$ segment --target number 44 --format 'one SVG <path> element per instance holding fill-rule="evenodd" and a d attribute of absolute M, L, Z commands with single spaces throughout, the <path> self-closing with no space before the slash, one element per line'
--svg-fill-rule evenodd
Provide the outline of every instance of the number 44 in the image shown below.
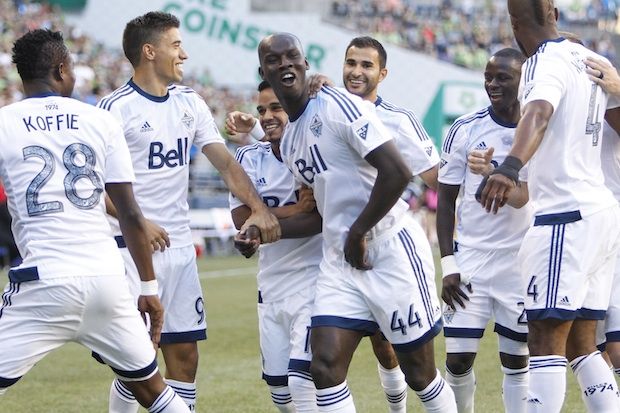
<path fill-rule="evenodd" d="M 393 312 L 391 322 L 391 331 L 398 331 L 400 330 L 403 335 L 407 335 L 407 326 L 409 327 L 418 326 L 418 328 L 422 328 L 421 320 L 418 312 L 414 310 L 413 304 L 410 304 L 407 325 L 404 322 L 403 318 L 399 316 L 399 311 L 397 310 Z"/>

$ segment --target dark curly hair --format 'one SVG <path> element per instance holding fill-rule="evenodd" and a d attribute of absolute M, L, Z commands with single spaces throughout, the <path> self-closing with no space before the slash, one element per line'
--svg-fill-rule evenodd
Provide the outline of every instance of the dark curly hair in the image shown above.
<path fill-rule="evenodd" d="M 51 70 L 57 67 L 69 56 L 69 52 L 64 42 L 62 33 L 58 31 L 55 32 L 47 29 L 39 29 L 30 31 L 15 41 L 12 51 L 12 59 L 22 80 L 27 81 L 46 78 L 49 74 Z"/>

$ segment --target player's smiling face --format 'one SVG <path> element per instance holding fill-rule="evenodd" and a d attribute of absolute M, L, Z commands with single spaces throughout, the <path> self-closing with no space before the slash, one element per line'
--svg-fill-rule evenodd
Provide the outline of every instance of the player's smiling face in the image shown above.
<path fill-rule="evenodd" d="M 162 33 L 154 46 L 155 54 L 155 70 L 158 77 L 167 83 L 181 82 L 183 77 L 183 62 L 189 57 L 181 45 L 181 36 L 178 28 L 172 27 Z"/>
<path fill-rule="evenodd" d="M 484 85 L 494 111 L 498 113 L 509 108 L 517 103 L 517 97 L 521 71 L 521 63 L 514 59 L 505 57 L 492 57 L 487 64 L 484 75 L 485 79 Z"/>
<path fill-rule="evenodd" d="M 259 120 L 262 128 L 270 142 L 279 141 L 283 134 L 284 128 L 288 122 L 288 116 L 282 107 L 272 88 L 266 88 L 259 93 L 258 100 L 257 110 L 259 114 Z"/>
<path fill-rule="evenodd" d="M 264 79 L 268 81 L 277 95 L 282 96 L 286 98 L 297 99 L 302 97 L 305 87 L 305 73 L 308 68 L 308 64 L 304 56 L 300 45 L 294 36 L 285 34 L 275 34 L 263 40 L 259 46 L 259 53 L 261 68 L 261 73 Z"/>
<path fill-rule="evenodd" d="M 346 53 L 343 69 L 343 81 L 346 89 L 350 92 L 363 98 L 367 98 L 370 95 L 376 94 L 376 90 L 380 81 L 387 75 L 387 69 L 380 67 L 380 60 L 378 51 L 371 47 L 359 48 L 355 46 L 351 46 Z"/>

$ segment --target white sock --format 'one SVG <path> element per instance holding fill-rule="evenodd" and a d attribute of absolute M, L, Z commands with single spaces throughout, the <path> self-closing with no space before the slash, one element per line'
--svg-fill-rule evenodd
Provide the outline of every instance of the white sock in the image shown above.
<path fill-rule="evenodd" d="M 618 412 L 618 405 L 619 401 L 618 388 L 613 375 L 601 355 L 600 350 L 593 353 L 575 358 L 570 363 L 582 391 L 581 396 L 589 412 L 603 413 L 610 412 Z"/>
<path fill-rule="evenodd" d="M 446 365 L 446 371 L 445 380 L 450 386 L 454 394 L 457 407 L 459 413 L 474 413 L 474 396 L 476 389 L 476 380 L 473 368 L 471 368 L 463 374 L 453 374 Z"/>
<path fill-rule="evenodd" d="M 170 379 L 163 380 L 177 393 L 189 408 L 190 412 L 194 412 L 196 403 L 196 383 L 194 382 L 191 383 L 178 381 Z"/>
<path fill-rule="evenodd" d="M 272 400 L 274 404 L 278 409 L 282 413 L 295 413 L 295 409 L 292 400 L 290 392 L 288 386 L 269 386 L 270 391 Z"/>
<path fill-rule="evenodd" d="M 502 389 L 503 387 L 503 400 L 506 413 L 525 413 L 527 409 L 527 400 L 529 376 L 529 368 L 525 367 L 520 369 L 512 369 L 502 366 L 502 372 L 504 373 Z"/>
<path fill-rule="evenodd" d="M 316 389 L 310 373 L 308 372 L 296 370 L 289 370 L 288 375 L 288 385 L 295 409 L 296 413 L 314 413 L 318 412 L 316 397 Z"/>
<path fill-rule="evenodd" d="M 129 389 L 118 379 L 114 379 L 111 385 L 109 396 L 109 413 L 137 413 L 139 408 L 139 404 Z"/>
<path fill-rule="evenodd" d="M 356 409 L 351 394 L 347 385 L 346 379 L 343 383 L 332 387 L 322 389 L 318 389 L 316 394 L 317 398 L 318 411 L 321 412 L 350 413 L 356 413 Z"/>
<path fill-rule="evenodd" d="M 560 413 L 565 398 L 566 386 L 566 368 L 567 362 L 566 358 L 558 355 L 548 355 L 546 356 L 530 356 L 529 363 L 530 376 L 528 390 L 527 411 L 530 413 Z"/>
<path fill-rule="evenodd" d="M 439 370 L 436 371 L 436 376 L 430 384 L 426 388 L 421 391 L 416 391 L 426 411 L 430 413 L 457 413 L 457 406 L 455 400 L 454 394 L 451 388 L 441 376 Z"/>
<path fill-rule="evenodd" d="M 405 380 L 405 376 L 399 366 L 392 369 L 386 369 L 378 363 L 378 370 L 380 381 L 387 398 L 390 413 L 405 413 L 406 411 L 407 394 L 408 386 Z"/>
<path fill-rule="evenodd" d="M 158 397 L 152 405 L 148 408 L 148 412 L 153 413 L 188 413 L 189 409 L 182 399 L 167 385 L 164 390 Z"/>

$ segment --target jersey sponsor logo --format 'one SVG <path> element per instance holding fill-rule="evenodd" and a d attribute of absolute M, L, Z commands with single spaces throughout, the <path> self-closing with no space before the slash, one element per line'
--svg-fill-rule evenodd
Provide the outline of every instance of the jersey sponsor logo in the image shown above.
<path fill-rule="evenodd" d="M 322 128 L 323 124 L 319 116 L 315 115 L 313 118 L 309 128 L 315 137 L 319 138 L 322 132 Z"/>
<path fill-rule="evenodd" d="M 160 169 L 166 166 L 170 168 L 187 165 L 188 163 L 188 137 L 181 139 L 182 138 L 177 139 L 177 147 L 169 150 L 165 152 L 163 143 L 155 141 L 150 144 L 148 169 Z"/>
<path fill-rule="evenodd" d="M 153 131 L 153 129 L 147 120 L 146 120 L 140 129 L 140 131 L 141 133 Z"/>
<path fill-rule="evenodd" d="M 356 131 L 357 134 L 361 139 L 366 140 L 367 135 L 368 131 L 369 124 L 367 122 L 365 125 L 360 128 Z"/>
<path fill-rule="evenodd" d="M 185 111 L 183 116 L 181 119 L 181 121 L 183 124 L 187 129 L 191 129 L 193 125 L 194 121 L 194 117 L 193 117 L 186 111 Z"/>
<path fill-rule="evenodd" d="M 298 173 L 310 184 L 314 184 L 314 176 L 323 172 L 327 170 L 328 168 L 324 160 L 319 151 L 318 146 L 315 144 L 309 147 L 310 155 L 312 159 L 310 164 L 305 158 L 297 159 L 294 163 L 297 168 Z"/>

